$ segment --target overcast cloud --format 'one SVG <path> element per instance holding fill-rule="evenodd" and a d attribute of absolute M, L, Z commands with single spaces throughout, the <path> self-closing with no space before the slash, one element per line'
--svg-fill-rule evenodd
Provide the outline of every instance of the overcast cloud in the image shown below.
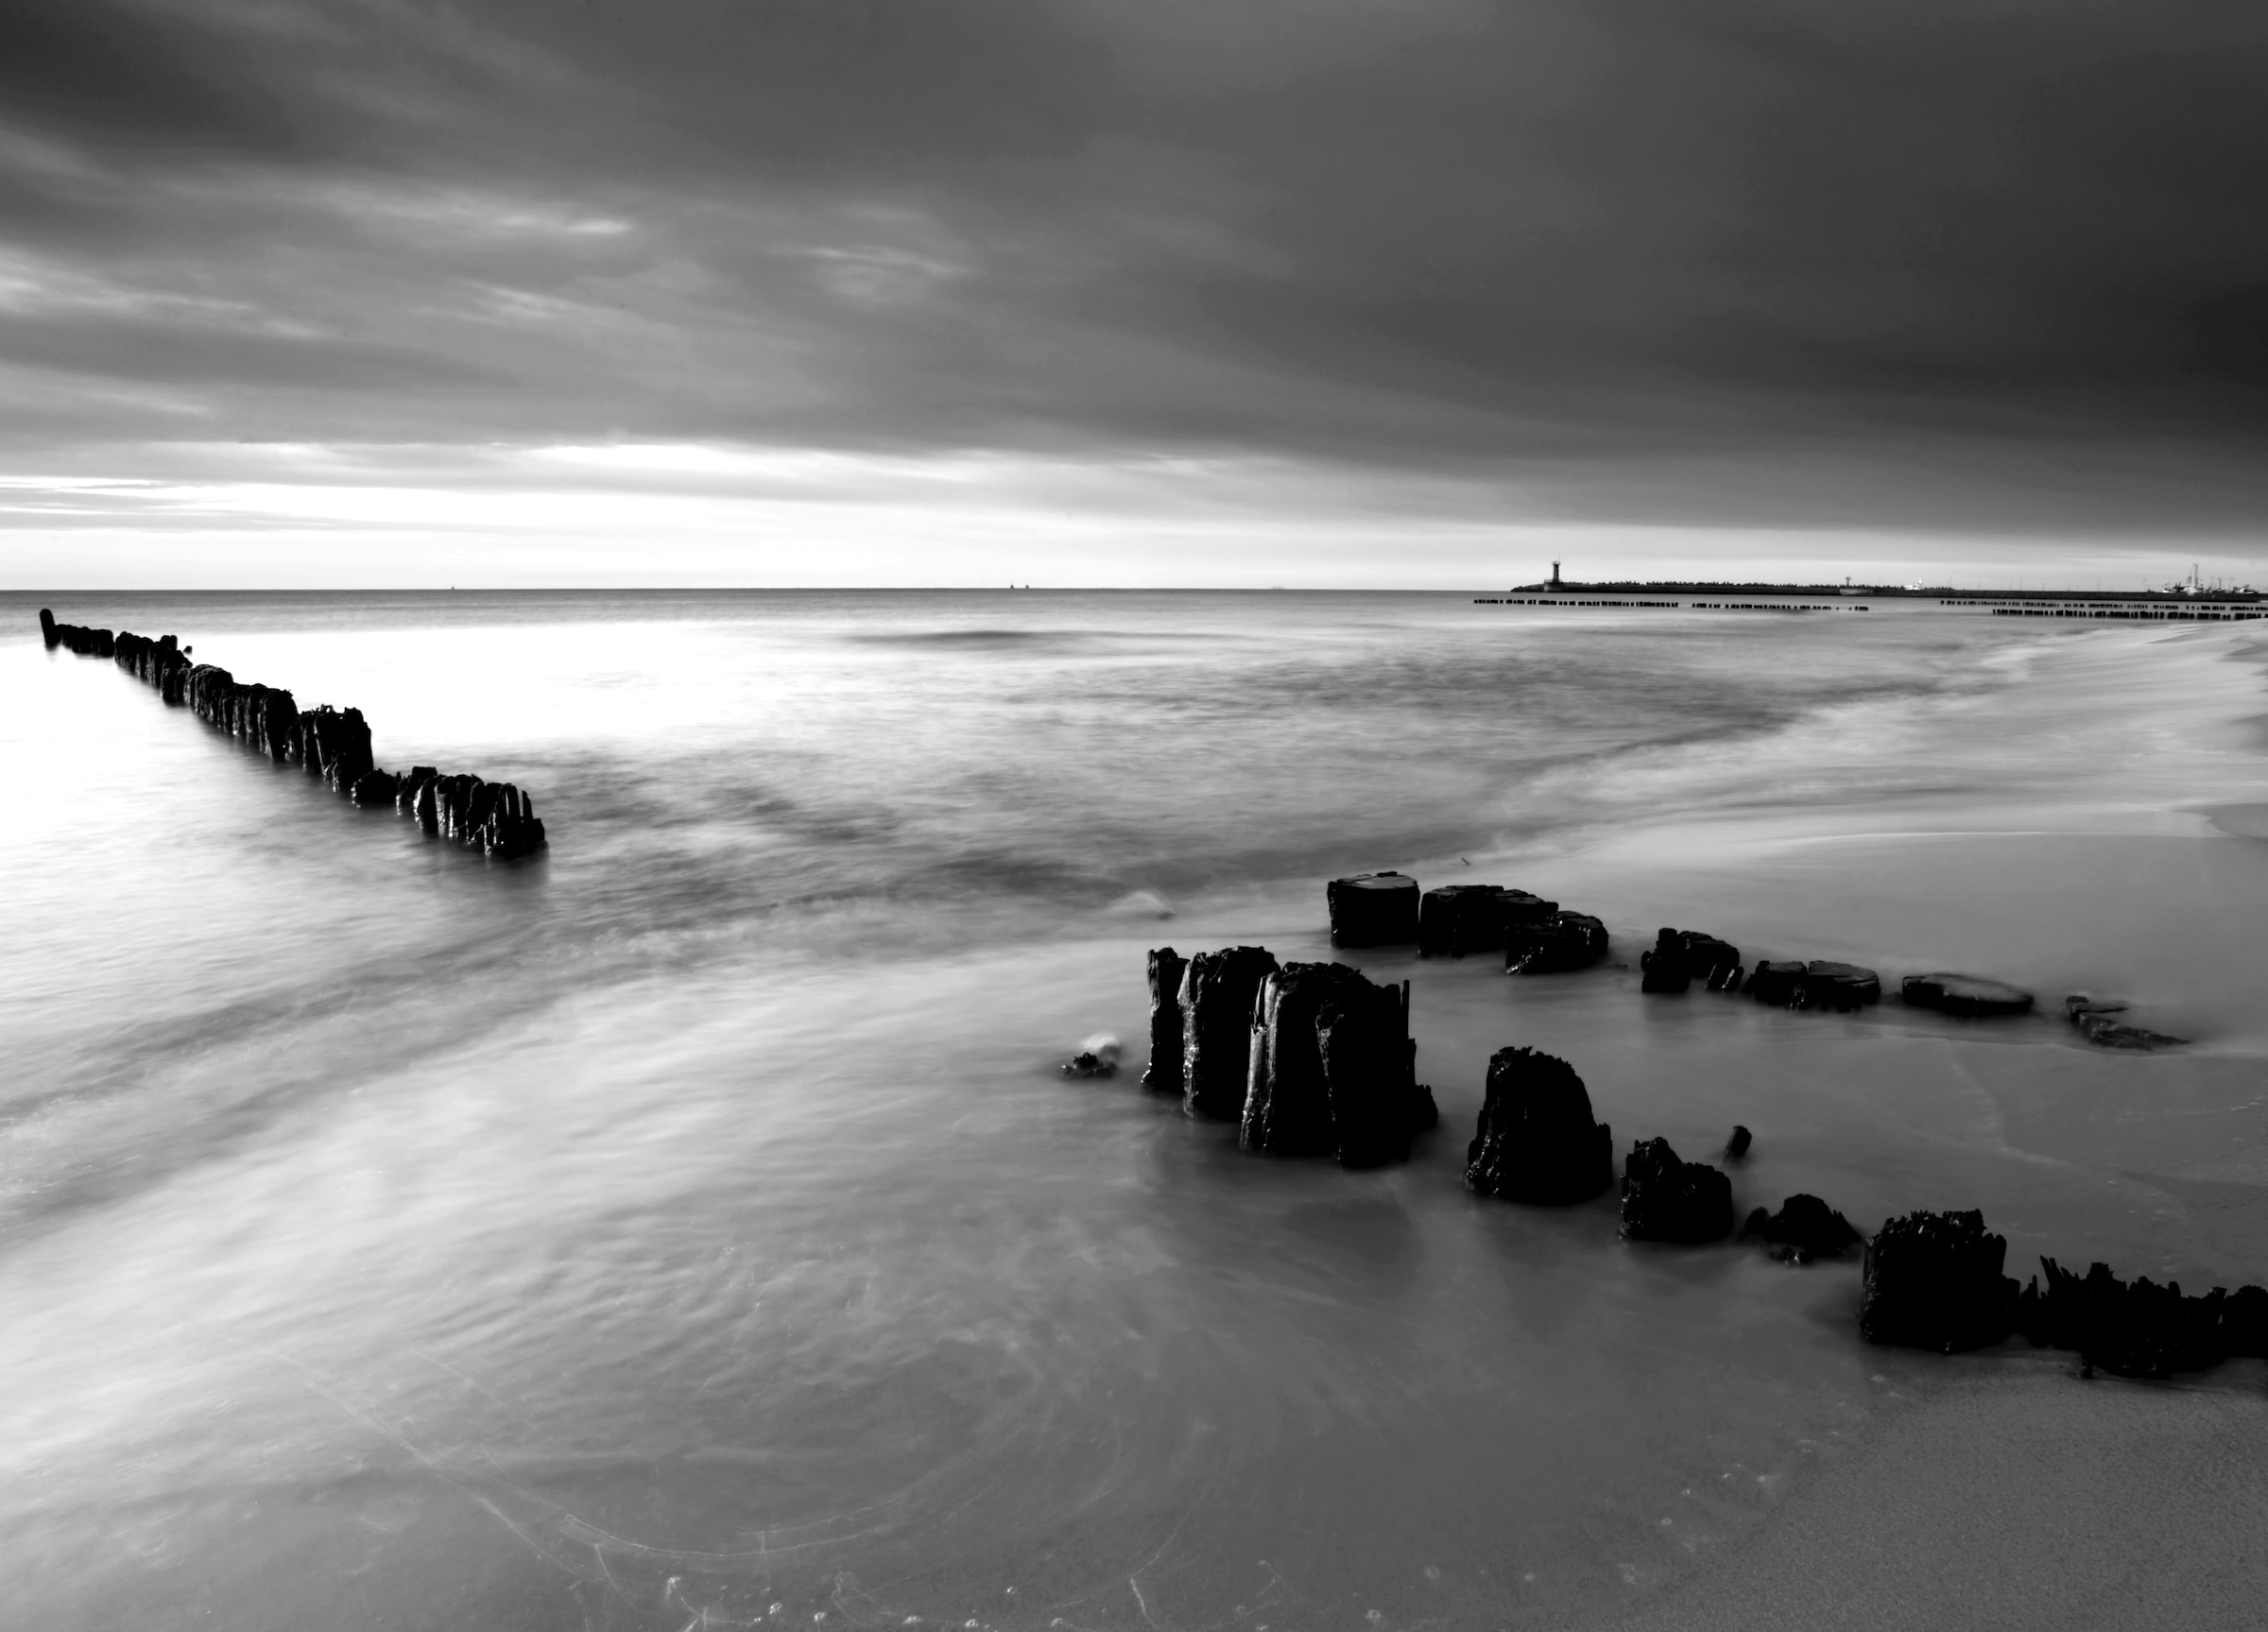
<path fill-rule="evenodd" d="M 2250 559 L 2268 511 L 2268 9 L 2252 0 L 1905 0 L 1866 6 L 1780 0 L 11 0 L 0 9 L 0 540 L 18 583 L 183 573 L 150 539 L 228 535 L 244 561 L 372 579 L 389 529 L 543 575 L 545 537 L 636 526 L 706 541 L 672 571 L 742 581 L 981 580 L 1047 560 L 1057 581 L 1135 581 L 1110 528 L 1232 540 L 1240 517 L 1313 540 L 1312 581 L 1337 581 L 1397 528 L 1440 545 L 1411 581 L 1473 581 L 1491 529 L 1773 528 L 1796 557 L 1873 558 L 1848 540 L 1914 537 L 1916 551 L 2180 551 Z M 803 536 L 901 541 L 833 574 L 748 541 L 792 513 Z M 556 499 L 476 524 L 336 496 L 388 491 Z M 939 491 L 957 522 L 922 555 L 894 558 Z M 1299 572 L 1256 544 L 1253 580 Z M 265 514 L 250 493 L 329 493 Z"/>

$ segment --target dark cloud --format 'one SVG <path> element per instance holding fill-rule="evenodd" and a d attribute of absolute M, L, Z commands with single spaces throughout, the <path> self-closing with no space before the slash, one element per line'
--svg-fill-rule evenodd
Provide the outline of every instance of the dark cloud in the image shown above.
<path fill-rule="evenodd" d="M 731 438 L 850 447 L 1172 448 L 1262 452 L 1477 472 L 1599 514 L 1915 521 L 2166 515 L 2227 527 L 2257 523 L 2268 390 L 2268 10 L 2252 0 L 1920 0 L 1830 8 L 1797 0 L 497 0 L 455 7 L 402 0 L 20 0 L 0 13 L 0 224 L 11 359 L 55 399 L 98 381 L 115 436 L 163 436 L 184 412 L 236 435 L 508 441 L 593 436 Z M 0 433 L 32 438 L 41 418 L 19 406 Z"/>
<path fill-rule="evenodd" d="M 12 0 L 0 10 L 0 105 L 9 121 L 106 148 L 288 154 L 296 148 L 293 122 L 260 79 L 261 60 L 226 35 L 160 10 L 117 5 L 109 0 Z"/>

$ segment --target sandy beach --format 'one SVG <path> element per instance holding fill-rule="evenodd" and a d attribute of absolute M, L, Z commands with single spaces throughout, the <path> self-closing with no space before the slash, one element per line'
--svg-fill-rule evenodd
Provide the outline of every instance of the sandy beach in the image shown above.
<path fill-rule="evenodd" d="M 2268 1280 L 2268 1027 L 2256 998 L 2268 853 L 2240 813 L 2265 803 L 2259 671 L 2242 629 L 2027 629 L 1930 614 L 1756 633 L 1729 624 L 1512 624 L 1468 603 L 1064 600 L 1058 603 L 605 603 L 616 627 L 537 599 L 388 633 L 418 608 L 246 603 L 197 644 L 246 644 L 266 672 L 316 671 L 383 721 L 443 719 L 457 654 L 509 644 L 516 683 L 442 759 L 499 760 L 507 720 L 559 833 L 541 870 L 464 872 L 389 816 L 372 822 L 160 708 L 102 663 L 10 671 L 42 699 L 14 751 L 72 799 L 24 807 L 9 843 L 41 893 L 7 989 L 37 1089 L 9 1125 L 5 1565 L 21 1586 L 0 1623 L 102 1627 L 486 1624 L 671 1632 L 692 1622 L 1148 1631 L 1714 1624 L 2243 1624 L 2268 1419 L 2257 1362 L 2157 1387 L 2077 1378 L 2075 1357 L 2021 1347 L 1953 1358 L 1862 1343 L 1855 1262 L 1788 1268 L 1750 1246 L 1623 1244 L 1612 1195 L 1559 1211 L 1475 1197 L 1461 1177 L 1490 1053 L 1525 1043 L 1571 1061 L 1621 1149 L 1653 1135 L 1709 1160 L 1741 1123 L 1756 1145 L 1730 1173 L 1738 1210 L 1817 1194 L 1866 1229 L 1913 1208 L 1982 1208 L 2020 1278 L 2041 1254 L 2202 1288 Z M 1239 1153 L 1232 1131 L 1140 1090 L 1146 950 L 1243 943 L 1412 981 L 1418 1064 L 1443 1116 L 1406 1166 L 1367 1173 Z M 1353 864 L 1530 887 L 1607 921 L 1607 961 L 1579 974 L 1506 979 L 1499 960 L 1330 948 L 1321 882 Z M 2040 1015 L 1968 1023 L 1887 1003 L 1854 1014 L 1794 1013 L 1709 992 L 1643 996 L 1635 956 L 1662 923 L 1714 933 L 1759 955 L 1993 975 L 2039 993 Z M 2190 1042 L 2156 1056 L 2090 1048 L 2058 1013 L 2083 988 Z M 1117 1079 L 1067 1082 L 1056 1065 L 1097 1031 L 1131 1046 Z M 888 759 L 814 747 L 908 735 Z"/>

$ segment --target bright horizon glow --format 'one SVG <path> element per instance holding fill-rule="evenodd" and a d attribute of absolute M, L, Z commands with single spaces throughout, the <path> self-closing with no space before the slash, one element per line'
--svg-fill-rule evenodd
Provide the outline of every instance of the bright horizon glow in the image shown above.
<path fill-rule="evenodd" d="M 1555 558 L 1571 579 L 1702 579 L 2144 589 L 2187 574 L 2193 560 L 2208 580 L 2258 581 L 2259 558 L 2202 540 L 2174 566 L 2175 540 L 1996 538 L 1980 532 L 1601 523 L 1549 515 L 1532 495 L 1464 477 L 1362 471 L 1282 457 L 1074 457 L 971 451 L 915 455 L 693 442 L 628 442 L 507 448 L 175 445 L 151 452 L 166 475 L 78 472 L 0 476 L 1 582 L 6 588 L 799 587 L 1065 587 L 1486 590 L 1544 578 Z"/>

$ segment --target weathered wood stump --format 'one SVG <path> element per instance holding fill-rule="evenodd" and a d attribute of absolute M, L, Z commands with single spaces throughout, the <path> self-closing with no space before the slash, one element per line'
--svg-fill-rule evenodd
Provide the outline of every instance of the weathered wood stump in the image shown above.
<path fill-rule="evenodd" d="M 1406 1160 L 1415 1135 L 1437 1125 L 1438 1116 L 1430 1089 L 1415 1080 L 1416 1043 L 1409 1034 L 1409 985 L 1375 986 L 1358 977 L 1329 996 L 1316 1017 L 1316 1032 L 1337 1159 L 1343 1166 L 1359 1170 Z"/>
<path fill-rule="evenodd" d="M 1826 960 L 1778 961 L 1760 959 L 1750 971 L 1744 992 L 1760 1003 L 1799 1009 L 1853 1010 L 1880 1000 L 1881 987 L 1877 972 L 1855 965 Z"/>
<path fill-rule="evenodd" d="M 2088 1368 L 2099 1367 L 2122 1376 L 2161 1378 L 2182 1371 L 2206 1369 L 2233 1355 L 2257 1355 L 2268 1350 L 2268 1291 L 2247 1286 L 2232 1296 L 2220 1287 L 2199 1297 L 2185 1297 L 2176 1281 L 2160 1287 L 2144 1276 L 2130 1283 L 2120 1280 L 2104 1263 L 2094 1263 L 2084 1278 L 2063 1270 L 2053 1258 L 2041 1258 L 2045 1285 L 2036 1277 L 2018 1298 L 2015 1329 L 2036 1345 L 2075 1349 Z"/>
<path fill-rule="evenodd" d="M 1876 971 L 1847 963 L 1816 960 L 1808 963 L 1803 982 L 1806 1008 L 1848 1011 L 1881 1001 L 1881 983 Z"/>
<path fill-rule="evenodd" d="M 1419 885 L 1415 879 L 1391 871 L 1332 879 L 1326 888 L 1332 946 L 1353 948 L 1411 943 L 1418 939 Z"/>
<path fill-rule="evenodd" d="M 1578 971 L 1597 963 L 1608 950 L 1608 936 L 1603 922 L 1593 916 L 1559 910 L 1541 921 L 1509 925 L 1506 936 L 1506 973 L 1530 975 Z"/>
<path fill-rule="evenodd" d="M 1565 1060 L 1521 1046 L 1499 1050 L 1490 1059 L 1476 1135 L 1469 1146 L 1466 1183 L 1476 1193 L 1516 1201 L 1567 1206 L 1595 1197 L 1614 1180 L 1611 1127 L 1595 1120 L 1583 1080 Z"/>
<path fill-rule="evenodd" d="M 1680 1160 L 1665 1139 L 1658 1138 L 1636 1143 L 1624 1163 L 1622 1190 L 1620 1234 L 1624 1239 L 1696 1245 L 1719 1240 L 1730 1232 L 1734 1222 L 1729 1179 L 1714 1167 Z"/>
<path fill-rule="evenodd" d="M 1906 976 L 1900 983 L 1900 998 L 1907 1005 L 1933 1010 L 1959 1018 L 2014 1017 L 2031 1013 L 2036 1004 L 2033 994 L 2007 983 L 1957 973 L 1937 972 Z"/>
<path fill-rule="evenodd" d="M 1744 988 L 1745 994 L 1761 1004 L 1778 1006 L 1801 1007 L 1803 997 L 1802 980 L 1807 967 L 1802 961 L 1759 959 L 1752 967 Z"/>
<path fill-rule="evenodd" d="M 1641 990 L 1650 993 L 1676 993 L 1686 991 L 1697 980 L 1712 990 L 1739 990 L 1743 974 L 1739 950 L 1731 944 L 1706 934 L 1665 927 L 1659 930 L 1655 947 L 1641 954 Z"/>
<path fill-rule="evenodd" d="M 394 773 L 374 768 L 354 781 L 347 790 L 350 798 L 358 806 L 371 807 L 395 805 L 401 779 Z"/>
<path fill-rule="evenodd" d="M 1317 1023 L 1324 1005 L 1349 984 L 1369 985 L 1358 971 L 1337 963 L 1293 962 L 1267 975 L 1262 983 L 1252 1022 L 1246 1098 L 1242 1108 L 1239 1142 L 1248 1152 L 1292 1157 L 1332 1154 L 1336 1148 L 1336 1138 L 1323 1069 Z"/>
<path fill-rule="evenodd" d="M 1865 1246 L 1860 1319 L 1861 1331 L 1869 1341 L 1952 1352 L 1986 1347 L 2010 1335 L 2018 1306 L 2018 1283 L 2002 1274 L 2006 1239 L 1985 1229 L 1980 1211 L 1917 1211 L 1887 1221 Z"/>
<path fill-rule="evenodd" d="M 1723 1153 L 1726 1160 L 1737 1161 L 1744 1158 L 1752 1145 L 1752 1134 L 1748 1128 L 1741 1125 L 1734 1125 Z"/>
<path fill-rule="evenodd" d="M 1471 953 L 1502 950 L 1505 920 L 1499 907 L 1499 899 L 1505 893 L 1503 886 L 1482 884 L 1446 885 L 1422 893 L 1419 908 L 1418 940 L 1419 954 L 1462 957 Z"/>
<path fill-rule="evenodd" d="M 1170 946 L 1150 951 L 1147 962 L 1147 977 L 1150 999 L 1149 1039 L 1151 1055 L 1141 1080 L 1142 1089 L 1150 1091 L 1180 1094 L 1183 1088 L 1183 1024 L 1179 988 L 1188 963 Z"/>
<path fill-rule="evenodd" d="M 2127 1011 L 2126 1004 L 2101 1002 L 2074 993 L 2064 1000 L 2067 1019 L 2089 1042 L 2102 1047 L 2140 1053 L 2183 1045 L 2184 1039 L 2129 1024 L 2113 1017 Z"/>
<path fill-rule="evenodd" d="M 115 656 L 115 639 L 112 630 L 66 624 L 55 620 L 50 610 L 43 608 L 40 612 L 43 645 L 50 650 L 60 646 L 77 655 L 110 659 Z"/>
<path fill-rule="evenodd" d="M 1183 1076 L 1184 1109 L 1195 1116 L 1223 1121 L 1241 1121 L 1249 1074 L 1252 1027 L 1262 983 L 1280 967 L 1276 958 L 1263 948 L 1240 946 L 1191 955 L 1183 975 L 1179 1004 L 1184 1030 Z"/>
<path fill-rule="evenodd" d="M 1864 1236 L 1845 1216 L 1815 1196 L 1800 1193 L 1787 1197 L 1777 1215 L 1761 1207 L 1753 1210 L 1742 1227 L 1741 1236 L 1760 1240 L 1774 1249 L 1771 1256 L 1798 1265 L 1819 1258 L 1842 1258 L 1864 1244 Z"/>

